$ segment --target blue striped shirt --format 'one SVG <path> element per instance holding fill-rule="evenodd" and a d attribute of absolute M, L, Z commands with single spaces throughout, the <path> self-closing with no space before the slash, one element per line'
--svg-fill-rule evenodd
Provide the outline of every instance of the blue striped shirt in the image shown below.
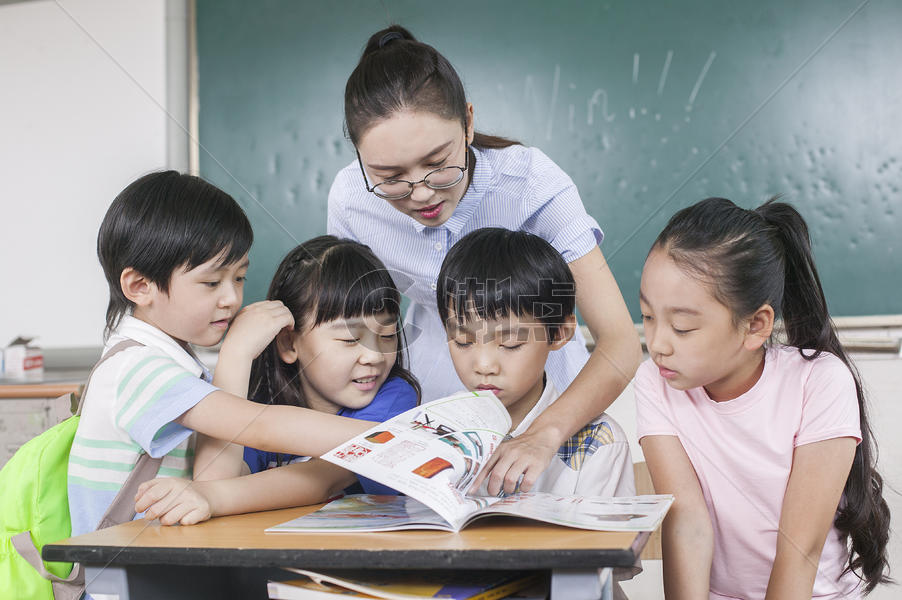
<path fill-rule="evenodd" d="M 207 368 L 169 336 L 149 323 L 127 315 L 107 341 L 104 353 L 126 338 L 137 341 L 144 345 L 126 349 L 111 357 L 94 372 L 86 392 L 82 413 L 70 452 L 68 468 L 68 496 L 73 536 L 93 531 L 134 468 L 142 452 L 163 459 L 157 475 L 190 478 L 193 470 L 194 442 L 193 432 L 175 421 L 216 389 L 210 382 L 211 376 Z"/>
<path fill-rule="evenodd" d="M 574 183 L 557 165 L 538 149 L 515 145 L 502 149 L 473 149 L 476 160 L 472 179 L 465 194 L 448 220 L 437 228 L 424 226 L 366 190 L 357 161 L 340 170 L 333 183 L 328 198 L 328 232 L 339 237 L 349 238 L 368 245 L 390 270 L 400 291 L 412 301 L 405 317 L 405 332 L 410 350 L 411 370 L 421 383 L 424 402 L 448 395 L 464 388 L 453 367 L 444 330 L 438 316 L 435 294 L 437 276 L 448 249 L 465 235 L 479 228 L 492 226 L 526 231 L 540 236 L 557 249 L 568 263 L 580 258 L 601 242 L 603 234 L 597 222 L 587 214 Z M 550 354 L 545 370 L 558 389 L 565 390 L 589 358 L 583 338 L 578 329 L 572 341 L 559 351 Z"/>

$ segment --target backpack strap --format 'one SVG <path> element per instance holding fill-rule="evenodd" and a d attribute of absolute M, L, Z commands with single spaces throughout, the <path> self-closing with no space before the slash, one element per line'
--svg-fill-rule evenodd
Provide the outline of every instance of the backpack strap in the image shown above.
<path fill-rule="evenodd" d="M 43 577 L 51 582 L 54 596 L 54 600 L 77 600 L 83 592 L 84 585 L 84 575 L 81 563 L 75 563 L 68 577 L 62 578 L 48 571 L 32 539 L 29 530 L 11 537 L 11 542 L 15 550 Z"/>
<path fill-rule="evenodd" d="M 144 482 L 154 478 L 162 461 L 162 457 L 152 459 L 148 453 L 142 453 L 139 457 L 137 462 L 100 521 L 96 529 L 103 529 L 132 520 L 136 513 L 134 509 L 134 499 L 137 493 L 137 488 Z M 78 410 L 76 414 L 80 414 L 91 377 L 96 369 L 107 359 L 128 348 L 136 346 L 144 346 L 140 342 L 130 339 L 125 339 L 112 347 L 94 367 L 89 375 L 84 392 L 80 398 Z"/>
<path fill-rule="evenodd" d="M 97 368 L 108 359 L 122 351 L 128 348 L 136 346 L 144 346 L 141 343 L 131 339 L 126 339 L 114 345 L 106 354 L 104 354 L 91 370 L 85 384 L 82 389 L 77 408 L 74 414 L 79 417 L 82 411 L 84 400 L 92 377 Z"/>
<path fill-rule="evenodd" d="M 78 600 L 85 591 L 84 572 L 80 563 L 75 563 L 68 577 L 62 578 L 47 571 L 41 556 L 32 539 L 29 530 L 11 537 L 12 545 L 25 560 L 45 578 L 52 582 L 54 600 Z M 157 474 L 162 458 L 152 458 L 146 453 L 142 453 L 138 461 L 102 518 L 97 529 L 101 529 L 132 520 L 136 513 L 134 509 L 134 498 L 140 484 L 151 479 Z M 93 367 L 84 386 L 75 415 L 80 415 L 91 378 L 98 367 L 109 358 L 130 347 L 144 345 L 134 340 L 126 339 L 113 346 Z"/>
<path fill-rule="evenodd" d="M 135 499 L 138 487 L 143 483 L 155 477 L 162 461 L 162 457 L 152 459 L 148 453 L 142 453 L 132 471 L 103 516 L 97 527 L 98 530 L 130 521 L 136 516 L 135 505 Z"/>
<path fill-rule="evenodd" d="M 155 477 L 162 461 L 162 457 L 152 458 L 146 453 L 142 453 L 134 467 L 100 521 L 96 529 L 102 529 L 123 523 L 132 520 L 136 513 L 134 509 L 134 499 L 140 484 Z M 144 346 L 140 342 L 130 339 L 125 339 L 112 347 L 95 365 L 91 372 L 85 385 L 84 392 L 79 400 L 79 405 L 76 414 L 81 414 L 83 402 L 93 374 L 102 363 L 125 349 L 136 346 Z"/>

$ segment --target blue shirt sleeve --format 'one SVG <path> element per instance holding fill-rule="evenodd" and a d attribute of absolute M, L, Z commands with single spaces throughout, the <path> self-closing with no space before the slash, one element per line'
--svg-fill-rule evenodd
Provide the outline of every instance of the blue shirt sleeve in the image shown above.
<path fill-rule="evenodd" d="M 415 389 L 406 381 L 398 377 L 392 377 L 385 382 L 377 393 L 373 401 L 365 407 L 355 410 L 348 410 L 342 409 L 338 414 L 342 416 L 364 420 L 383 422 L 417 405 L 417 395 Z M 399 495 L 396 490 L 367 478 L 358 476 L 358 480 L 365 494 Z"/>
<path fill-rule="evenodd" d="M 169 358 L 162 360 L 152 355 L 148 360 L 160 365 L 154 370 L 140 372 L 140 364 L 129 371 L 127 375 L 134 376 L 132 385 L 120 385 L 117 394 L 117 407 L 116 422 L 153 458 L 165 456 L 189 436 L 193 431 L 175 422 L 178 418 L 218 388 L 186 371 Z"/>
<path fill-rule="evenodd" d="M 529 185 L 531 192 L 529 203 L 530 218 L 523 224 L 523 229 L 540 236 L 547 241 L 561 254 L 565 261 L 569 263 L 583 256 L 602 242 L 604 235 L 596 220 L 588 214 L 575 185 L 570 177 L 539 149 L 529 148 L 528 152 L 532 162 L 529 177 Z"/>
<path fill-rule="evenodd" d="M 269 462 L 269 453 L 255 448 L 245 447 L 244 450 L 244 461 L 248 466 L 251 473 L 256 473 L 267 469 Z"/>

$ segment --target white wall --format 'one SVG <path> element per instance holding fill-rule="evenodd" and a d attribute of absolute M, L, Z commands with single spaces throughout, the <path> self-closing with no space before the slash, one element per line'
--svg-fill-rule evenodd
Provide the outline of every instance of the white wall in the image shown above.
<path fill-rule="evenodd" d="M 100 346 L 107 298 L 106 286 L 95 252 L 96 234 L 107 207 L 123 187 L 142 173 L 166 167 L 166 64 L 165 0 L 64 0 L 60 2 L 38 1 L 0 5 L 0 244 L 0 347 L 17 334 L 39 335 L 42 346 Z"/>

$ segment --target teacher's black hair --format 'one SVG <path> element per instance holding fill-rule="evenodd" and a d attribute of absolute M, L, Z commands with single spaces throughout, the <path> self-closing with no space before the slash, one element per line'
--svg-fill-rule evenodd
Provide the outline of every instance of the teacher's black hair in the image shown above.
<path fill-rule="evenodd" d="M 134 305 L 122 292 L 120 277 L 125 268 L 133 268 L 164 292 L 168 292 L 171 276 L 179 269 L 190 270 L 217 257 L 221 266 L 235 264 L 248 253 L 253 241 L 251 224 L 237 202 L 227 193 L 198 177 L 171 171 L 148 173 L 127 186 L 112 202 L 101 224 L 97 240 L 97 252 L 109 289 L 105 336 L 109 336 L 121 319 Z"/>
<path fill-rule="evenodd" d="M 467 124 L 467 101 L 463 85 L 457 73 L 449 61 L 430 45 L 420 42 L 406 29 L 399 25 L 392 25 L 373 34 L 369 39 L 358 64 L 348 79 L 345 90 L 345 133 L 355 146 L 366 131 L 377 122 L 405 110 L 430 112 L 446 119 L 459 120 L 466 131 Z M 472 145 L 481 148 L 503 148 L 520 143 L 502 137 L 475 133 Z"/>
<path fill-rule="evenodd" d="M 458 323 L 465 323 L 477 318 L 488 320 L 504 318 L 511 314 L 533 317 L 544 325 L 549 344 L 557 341 L 568 318 L 575 314 L 575 282 L 569 267 L 558 251 L 542 238 L 530 233 L 499 228 L 482 228 L 469 233 L 451 247 L 442 264 L 436 286 L 436 299 L 440 317 L 447 330 L 452 309 Z"/>
<path fill-rule="evenodd" d="M 664 250 L 680 267 L 707 285 L 717 299 L 729 309 L 737 323 L 767 303 L 782 317 L 788 345 L 798 348 L 803 358 L 813 360 L 825 351 L 837 356 L 850 370 L 854 379 L 859 409 L 862 440 L 858 445 L 834 523 L 838 530 L 851 540 L 851 551 L 846 570 L 855 572 L 865 583 L 865 593 L 870 592 L 877 584 L 891 581 L 886 574 L 889 566 L 887 552 L 891 512 L 882 494 L 883 480 L 875 467 L 877 449 L 867 415 L 867 405 L 859 374 L 840 342 L 827 308 L 827 304 L 812 254 L 808 228 L 802 216 L 790 205 L 773 198 L 755 210 L 746 210 L 723 198 L 709 198 L 674 214 L 651 248 Z"/>
<path fill-rule="evenodd" d="M 419 403 L 420 387 L 416 379 L 405 367 L 405 338 L 401 322 L 401 297 L 390 273 L 369 247 L 352 240 L 323 235 L 311 239 L 297 246 L 285 256 L 278 267 L 268 290 L 267 299 L 281 301 L 291 312 L 295 321 L 294 331 L 300 334 L 318 325 L 341 318 L 349 319 L 386 313 L 396 322 L 398 346 L 397 356 L 388 377 L 399 377 L 415 388 Z M 261 403 L 308 407 L 298 374 L 303 365 L 285 363 L 280 357 L 277 338 L 273 340 L 252 364 L 250 398 Z"/>

